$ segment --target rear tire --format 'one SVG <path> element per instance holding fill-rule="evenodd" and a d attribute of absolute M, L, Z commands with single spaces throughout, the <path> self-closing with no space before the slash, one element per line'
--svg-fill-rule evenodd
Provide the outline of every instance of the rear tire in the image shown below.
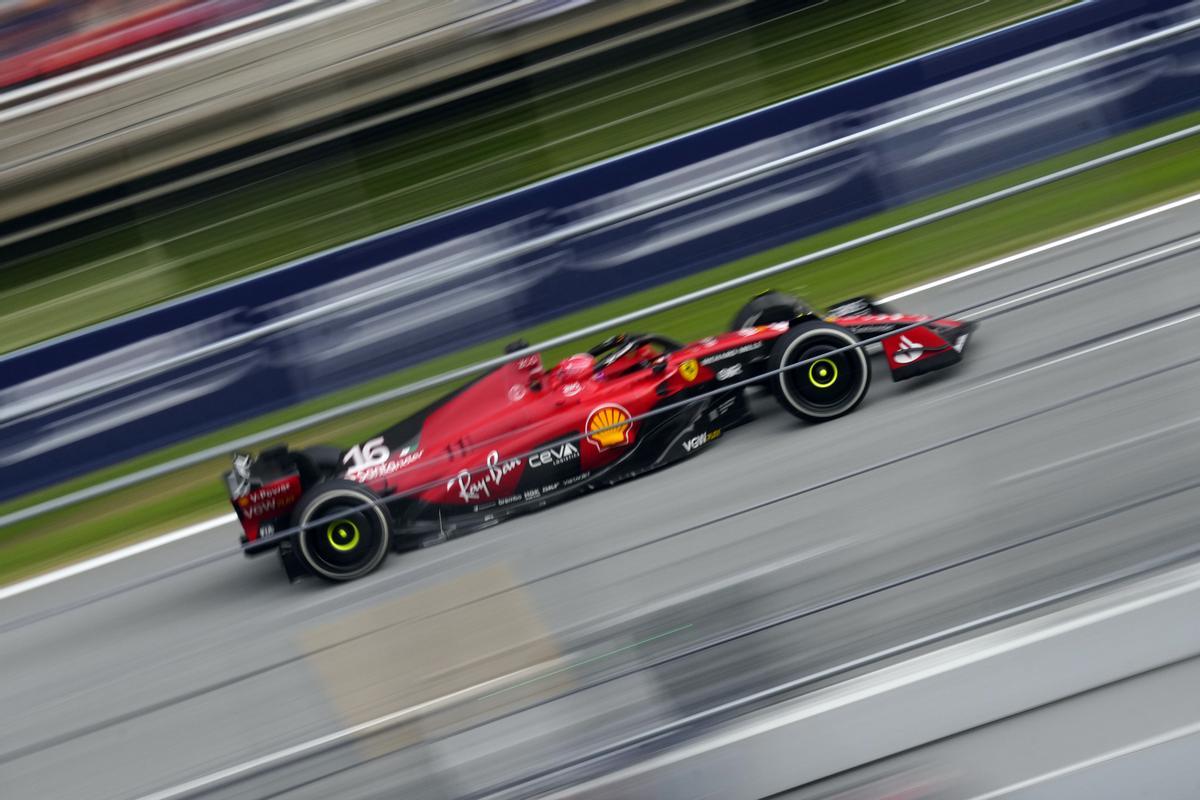
<path fill-rule="evenodd" d="M 336 446 L 330 445 L 315 445 L 296 451 L 292 451 L 293 460 L 301 476 L 302 484 L 306 489 L 313 487 L 319 482 L 332 477 L 343 469 L 340 460 L 341 449 Z"/>
<path fill-rule="evenodd" d="M 296 536 L 296 553 L 307 569 L 325 580 L 340 582 L 355 580 L 376 570 L 386 557 L 392 540 L 392 522 L 389 513 L 379 502 L 379 498 L 360 484 L 346 480 L 330 480 L 318 484 L 299 504 L 293 516 L 293 524 L 302 529 Z"/>
<path fill-rule="evenodd" d="M 801 323 L 775 341 L 769 362 L 771 372 L 805 362 L 809 363 L 768 376 L 769 383 L 778 402 L 793 415 L 808 422 L 823 422 L 843 416 L 854 410 L 865 398 L 871 379 L 870 364 L 862 347 L 836 352 L 857 343 L 857 339 L 850 333 L 834 325 L 816 321 Z"/>

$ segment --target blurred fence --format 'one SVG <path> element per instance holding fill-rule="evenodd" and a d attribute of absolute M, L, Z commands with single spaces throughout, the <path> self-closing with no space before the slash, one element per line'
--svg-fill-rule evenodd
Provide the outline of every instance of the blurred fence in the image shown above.
<path fill-rule="evenodd" d="M 1136 126 L 1200 106 L 1200 84 L 1193 79 L 1200 60 L 1200 7 L 1163 2 L 1136 4 L 1099 1 L 1057 13 L 482 203 L 420 222 L 0 359 L 6 385 L 0 389 L 0 497 L 10 497 L 140 453 L 547 320 L 1128 130 Z"/>

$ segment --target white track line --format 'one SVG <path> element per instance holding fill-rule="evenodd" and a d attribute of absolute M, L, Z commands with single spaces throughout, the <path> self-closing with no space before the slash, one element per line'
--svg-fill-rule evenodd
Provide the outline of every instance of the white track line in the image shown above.
<path fill-rule="evenodd" d="M 43 586 L 158 548 L 229 523 L 235 522 L 237 518 L 235 514 L 231 513 L 202 522 L 92 558 L 13 584 L 0 588 L 0 601 Z"/>
<path fill-rule="evenodd" d="M 908 297 L 1066 246 L 1200 201 L 1200 192 L 1173 201 L 987 262 L 882 298 L 880 302 L 886 303 Z M 0 600 L 8 598 L 189 537 L 235 521 L 236 515 L 228 514 L 94 558 L 35 577 L 0 589 Z M 1191 319 L 1187 317 L 1124 338 L 1119 341 L 1142 335 Z"/>
<path fill-rule="evenodd" d="M 1006 485 L 1060 469 L 1110 453 L 1122 451 L 1133 446 L 1154 440 L 1193 426 L 1200 422 L 1200 417 L 1195 417 L 1188 420 L 1161 428 L 1100 447 L 1092 449 L 1031 469 L 1016 473 L 999 481 L 999 485 Z"/>
<path fill-rule="evenodd" d="M 955 282 L 1088 238 L 1200 201 L 1200 192 L 1115 220 L 973 267 L 893 294 L 880 299 L 880 303 L 888 303 Z"/>
<path fill-rule="evenodd" d="M 1157 735 L 1143 739 L 1123 747 L 1036 776 L 983 794 L 973 796 L 970 800 L 997 800 L 1022 790 L 1034 787 L 1046 782 L 1075 773 L 1152 748 L 1171 743 L 1180 739 L 1200 734 L 1200 722 L 1195 722 Z"/>
<path fill-rule="evenodd" d="M 963 315 L 961 319 L 970 320 L 985 319 L 1006 308 L 1018 305 L 1023 305 L 1034 299 L 1059 292 L 1079 284 L 1093 283 L 1103 276 L 1124 272 L 1147 263 L 1163 260 L 1177 253 L 1194 248 L 1200 243 L 1200 235 L 1194 235 L 1167 245 L 1156 247 L 1142 253 L 1121 259 L 1107 266 L 1082 272 L 1076 275 L 1015 296 Z"/>
<path fill-rule="evenodd" d="M 1200 312 L 1192 312 L 1143 329 L 1084 348 L 995 378 L 937 398 L 941 401 L 948 401 L 978 390 L 1055 365 L 1151 334 L 1200 318 Z"/>

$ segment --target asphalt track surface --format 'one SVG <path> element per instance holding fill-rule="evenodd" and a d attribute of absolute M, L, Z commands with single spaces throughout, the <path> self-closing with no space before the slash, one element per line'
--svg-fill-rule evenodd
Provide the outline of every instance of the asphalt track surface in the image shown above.
<path fill-rule="evenodd" d="M 474 696 L 466 705 L 350 746 L 327 750 L 222 790 L 221 797 L 468 797 L 739 696 L 866 657 L 905 642 L 1177 556 L 1197 546 L 1193 512 L 1200 497 L 1200 355 L 1194 345 L 1200 332 L 1200 212 L 1192 205 L 909 298 L 903 308 L 938 313 L 982 305 L 987 315 L 960 368 L 895 386 L 879 364 L 868 400 L 851 418 L 809 428 L 760 401 L 760 419 L 725 435 L 697 458 L 654 475 L 439 546 L 389 559 L 381 571 L 353 585 L 287 584 L 275 559 L 226 558 L 93 602 L 78 602 L 232 545 L 237 532 L 222 528 L 8 599 L 0 610 L 0 796 L 17 798 L 139 798 L 455 692 Z M 562 670 L 481 700 L 471 687 L 548 661 Z M 720 637 L 766 620 L 778 623 L 723 645 Z M 580 642 L 587 648 L 566 662 L 554 658 Z"/>

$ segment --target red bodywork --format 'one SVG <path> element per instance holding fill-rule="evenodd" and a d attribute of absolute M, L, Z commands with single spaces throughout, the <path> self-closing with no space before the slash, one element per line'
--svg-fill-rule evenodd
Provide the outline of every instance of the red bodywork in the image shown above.
<path fill-rule="evenodd" d="M 738 388 L 722 393 L 721 385 L 743 382 L 764 371 L 773 341 L 790 330 L 791 322 L 778 322 L 715 335 L 664 353 L 650 345 L 639 346 L 600 370 L 590 355 L 573 356 L 546 372 L 538 354 L 515 359 L 379 435 L 341 453 L 338 477 L 361 483 L 387 502 L 406 528 L 423 512 L 425 523 L 443 528 L 446 515 L 469 514 L 490 522 L 518 506 L 540 506 L 609 474 L 622 463 L 621 477 L 637 474 L 701 450 L 742 412 L 721 397 L 742 396 Z M 922 316 L 872 313 L 824 318 L 866 340 L 879 337 L 894 378 L 901 379 L 958 361 L 970 327 L 965 323 Z M 269 536 L 286 520 L 280 514 L 301 498 L 301 480 L 295 475 L 281 475 L 234 502 L 248 543 Z M 632 455 L 647 436 L 653 440 L 630 467 Z M 708 405 L 681 402 L 690 395 L 703 395 Z"/>
<path fill-rule="evenodd" d="M 640 417 L 685 388 L 713 380 L 714 369 L 700 364 L 701 359 L 735 346 L 762 349 L 781 332 L 766 327 L 712 337 L 667 354 L 635 352 L 593 376 L 564 376 L 558 367 L 543 374 L 541 356 L 529 356 L 501 367 L 475 383 L 448 403 L 437 408 L 425 419 L 418 448 L 380 464 L 350 468 L 344 476 L 363 483 L 383 497 L 425 486 L 416 496 L 421 500 L 442 505 L 474 506 L 511 498 L 528 499 L 515 492 L 526 472 L 544 468 L 544 461 L 579 459 L 579 475 L 593 474 L 614 462 L 638 442 Z M 635 366 L 647 357 L 664 358 L 667 366 L 659 372 Z M 573 437 L 548 455 L 539 446 Z M 695 362 L 694 368 L 679 369 L 686 362 Z"/>

